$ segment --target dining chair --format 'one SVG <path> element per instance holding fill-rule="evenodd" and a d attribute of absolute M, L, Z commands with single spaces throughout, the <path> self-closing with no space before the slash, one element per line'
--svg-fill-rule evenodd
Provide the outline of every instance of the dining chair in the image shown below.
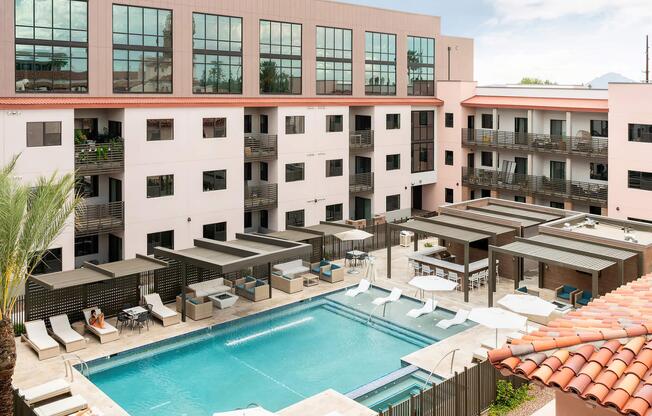
<path fill-rule="evenodd" d="M 452 281 L 457 283 L 457 285 L 456 289 L 459 290 L 461 289 L 460 280 L 456 272 L 450 271 L 448 273 L 448 279 Z"/>
<path fill-rule="evenodd" d="M 427 265 L 423 265 L 421 268 L 421 273 L 424 275 L 428 275 L 428 276 L 432 275 L 432 271 L 430 267 Z"/>
<path fill-rule="evenodd" d="M 121 333 L 125 325 L 129 326 L 132 322 L 132 319 L 130 315 L 122 311 L 119 311 L 117 315 L 117 321 L 119 333 Z"/>
<path fill-rule="evenodd" d="M 150 316 L 149 312 L 144 312 L 140 314 L 136 316 L 137 317 L 133 319 L 132 329 L 132 333 L 135 326 L 138 326 L 139 332 L 140 335 L 142 328 L 147 327 L 147 330 L 149 330 L 149 324 Z"/>
<path fill-rule="evenodd" d="M 446 278 L 446 273 L 442 268 L 438 268 L 437 266 L 435 273 L 436 276 L 442 278 Z"/>

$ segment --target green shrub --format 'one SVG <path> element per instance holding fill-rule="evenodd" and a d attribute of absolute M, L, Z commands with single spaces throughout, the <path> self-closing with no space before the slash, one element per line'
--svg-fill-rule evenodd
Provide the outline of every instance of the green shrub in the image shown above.
<path fill-rule="evenodd" d="M 14 331 L 14 335 L 17 336 L 22 335 L 24 332 L 25 334 L 25 329 L 24 324 L 20 323 L 16 323 L 13 325 Z"/>
<path fill-rule="evenodd" d="M 428 248 L 432 248 L 433 246 L 433 244 L 429 242 L 426 242 L 424 245 L 424 247 Z"/>
<path fill-rule="evenodd" d="M 529 385 L 525 384 L 518 388 L 515 388 L 509 381 L 499 380 L 497 382 L 496 400 L 491 405 L 489 409 L 489 416 L 501 416 L 505 415 L 512 410 L 518 407 L 525 402 L 532 399 L 532 397 L 529 393 Z"/>

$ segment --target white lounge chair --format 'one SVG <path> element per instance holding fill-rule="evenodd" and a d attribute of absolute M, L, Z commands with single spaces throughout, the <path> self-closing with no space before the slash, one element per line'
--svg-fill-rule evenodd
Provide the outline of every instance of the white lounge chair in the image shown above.
<path fill-rule="evenodd" d="M 372 301 L 373 304 L 378 306 L 398 301 L 400 299 L 402 292 L 401 290 L 397 288 L 393 288 L 389 295 L 385 297 L 381 297 L 377 298 Z"/>
<path fill-rule="evenodd" d="M 468 319 L 469 311 L 464 309 L 460 309 L 452 319 L 445 319 L 438 322 L 436 326 L 442 329 L 447 329 L 454 325 L 458 325 L 463 323 Z"/>
<path fill-rule="evenodd" d="M 152 306 L 152 315 L 161 321 L 164 327 L 171 325 L 180 323 L 181 319 L 179 318 L 181 317 L 179 313 L 165 306 L 164 305 L 158 293 L 152 293 L 144 296 L 145 301 Z"/>
<path fill-rule="evenodd" d="M 51 326 L 50 335 L 65 346 L 66 352 L 72 352 L 86 348 L 86 339 L 74 330 L 72 328 L 66 314 L 55 316 L 49 318 Z"/>
<path fill-rule="evenodd" d="M 438 303 L 432 300 L 434 299 L 428 299 L 424 305 L 420 308 L 416 308 L 409 311 L 406 315 L 413 318 L 417 318 L 423 315 L 431 313 L 436 309 L 437 304 Z"/>
<path fill-rule="evenodd" d="M 70 393 L 71 386 L 69 382 L 63 379 L 57 379 L 26 389 L 20 389 L 19 394 L 27 405 L 31 406 L 37 403 Z"/>
<path fill-rule="evenodd" d="M 70 415 L 87 408 L 88 404 L 82 396 L 78 395 L 74 395 L 33 409 L 36 416 L 63 416 Z"/>
<path fill-rule="evenodd" d="M 86 329 L 98 337 L 101 344 L 117 340 L 119 338 L 119 334 L 118 330 L 107 322 L 104 323 L 105 327 L 103 328 L 99 328 L 90 324 L 89 322 L 92 310 L 95 310 L 98 315 L 102 312 L 97 306 L 92 308 L 88 308 L 83 310 L 84 317 L 85 321 L 85 325 Z"/>
<path fill-rule="evenodd" d="M 22 335 L 21 339 L 29 344 L 32 349 L 37 353 L 39 360 L 42 360 L 58 356 L 59 354 L 59 344 L 51 337 L 48 334 L 45 324 L 43 320 L 36 320 L 34 321 L 26 322 L 25 325 L 26 334 Z"/>
<path fill-rule="evenodd" d="M 349 297 L 354 297 L 369 290 L 371 286 L 370 282 L 366 279 L 362 279 L 356 288 L 350 289 L 344 294 Z"/>

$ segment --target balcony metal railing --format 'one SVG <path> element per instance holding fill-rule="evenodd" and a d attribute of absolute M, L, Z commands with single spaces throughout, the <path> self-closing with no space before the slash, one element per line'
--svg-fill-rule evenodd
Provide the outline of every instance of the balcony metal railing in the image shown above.
<path fill-rule="evenodd" d="M 350 191 L 351 193 L 366 192 L 372 192 L 374 189 L 374 172 L 367 172 L 369 173 L 350 174 L 349 185 Z"/>
<path fill-rule="evenodd" d="M 77 237 L 99 234 L 103 234 L 111 232 L 124 230 L 124 201 L 119 201 L 103 204 L 98 204 L 92 205 L 82 204 L 76 208 L 75 217 L 75 229 Z"/>
<path fill-rule="evenodd" d="M 373 150 L 374 146 L 374 130 L 362 130 L 360 131 L 351 131 L 349 136 L 350 140 L 349 142 L 350 150 L 354 151 L 359 150 Z"/>
<path fill-rule="evenodd" d="M 494 130 L 463 128 L 462 133 L 462 143 L 466 146 L 476 146 L 488 148 L 520 150 L 583 155 L 593 157 L 607 157 L 608 151 L 608 138 L 585 136 L 560 136 L 530 133 L 522 133 Z"/>
<path fill-rule="evenodd" d="M 244 205 L 245 211 L 251 211 L 276 208 L 278 203 L 278 184 L 267 184 L 265 185 L 255 185 L 251 186 L 245 185 Z"/>
<path fill-rule="evenodd" d="M 75 168 L 80 175 L 94 175 L 118 172 L 122 171 L 124 167 L 124 144 L 122 140 L 116 140 L 106 143 L 91 143 L 75 144 Z"/>
<path fill-rule="evenodd" d="M 608 191 L 608 186 L 604 184 L 592 183 L 579 181 L 554 179 L 543 176 L 516 174 L 486 169 L 476 169 L 464 167 L 462 173 L 462 181 L 463 185 L 505 190 L 530 195 L 549 196 L 572 200 L 591 202 L 603 205 L 607 203 Z"/>
<path fill-rule="evenodd" d="M 249 162 L 256 161 L 273 160 L 277 158 L 278 151 L 277 140 L 277 135 L 261 134 L 245 134 L 244 146 L 245 161 Z"/>

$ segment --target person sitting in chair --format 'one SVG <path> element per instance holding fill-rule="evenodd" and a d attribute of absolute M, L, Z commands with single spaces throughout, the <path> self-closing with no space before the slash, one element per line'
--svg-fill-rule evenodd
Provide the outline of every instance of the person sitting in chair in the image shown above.
<path fill-rule="evenodd" d="M 93 309 L 91 312 L 89 320 L 89 324 L 92 326 L 102 329 L 105 327 L 104 323 L 105 319 L 104 314 L 100 312 L 99 315 L 95 312 L 97 311 Z"/>

